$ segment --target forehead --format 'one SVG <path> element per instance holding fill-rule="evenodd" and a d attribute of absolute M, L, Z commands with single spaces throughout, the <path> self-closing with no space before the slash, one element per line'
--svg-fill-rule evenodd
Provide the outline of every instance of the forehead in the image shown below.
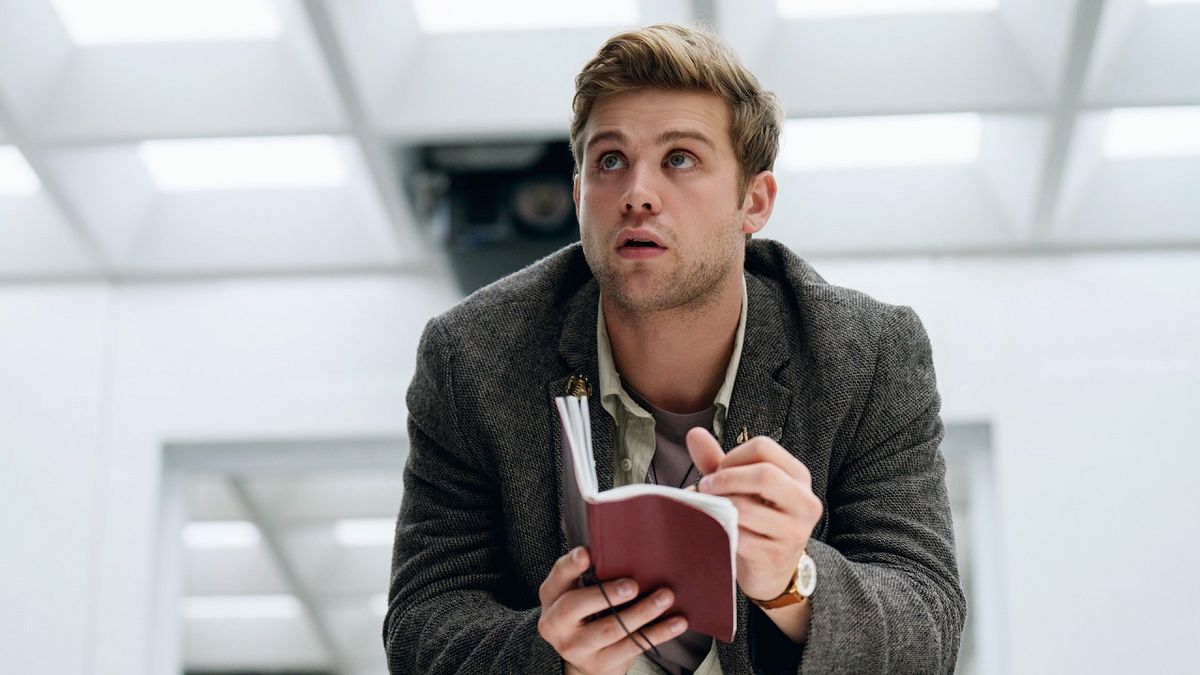
<path fill-rule="evenodd" d="M 632 142 L 656 138 L 666 131 L 692 131 L 704 134 L 720 146 L 731 147 L 729 135 L 731 114 L 729 104 L 718 95 L 706 92 L 645 89 L 603 97 L 595 103 L 584 128 L 583 138 L 585 143 L 595 135 L 609 131 L 619 131 Z"/>

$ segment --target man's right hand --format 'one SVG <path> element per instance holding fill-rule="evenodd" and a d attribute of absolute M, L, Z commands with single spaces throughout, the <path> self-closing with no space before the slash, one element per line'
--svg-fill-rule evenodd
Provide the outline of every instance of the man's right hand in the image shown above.
<path fill-rule="evenodd" d="M 590 675 L 625 674 L 642 649 L 626 633 L 614 615 L 601 615 L 589 621 L 591 617 L 607 610 L 609 605 L 598 586 L 578 587 L 577 580 L 591 566 L 586 548 L 578 547 L 558 559 L 540 588 L 541 615 L 538 626 L 539 633 L 564 659 L 566 673 L 586 673 Z M 683 617 L 673 617 L 648 626 L 653 621 L 662 616 L 673 604 L 673 595 L 669 589 L 661 589 L 622 609 L 619 614 L 624 626 L 642 642 L 636 631 L 640 628 L 651 644 L 659 645 L 682 634 L 688 627 Z M 639 592 L 633 579 L 618 579 L 601 584 L 615 607 L 633 601 Z"/>

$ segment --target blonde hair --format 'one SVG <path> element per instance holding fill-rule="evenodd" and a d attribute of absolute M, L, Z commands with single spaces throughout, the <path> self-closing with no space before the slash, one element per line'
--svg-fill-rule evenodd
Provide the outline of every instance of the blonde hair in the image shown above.
<path fill-rule="evenodd" d="M 734 52 L 708 29 L 670 24 L 658 24 L 613 35 L 576 76 L 570 142 L 577 174 L 583 164 L 583 129 L 594 105 L 602 97 L 643 89 L 687 90 L 713 93 L 727 101 L 731 108 L 730 138 L 740 164 L 739 195 L 744 196 L 750 178 L 762 171 L 772 169 L 778 151 L 783 112 L 777 96 L 761 87 L 756 77 L 743 66 Z"/>

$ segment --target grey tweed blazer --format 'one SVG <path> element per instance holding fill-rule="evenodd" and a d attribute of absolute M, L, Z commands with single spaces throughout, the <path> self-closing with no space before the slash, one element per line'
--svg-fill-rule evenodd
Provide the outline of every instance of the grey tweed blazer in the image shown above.
<path fill-rule="evenodd" d="M 912 309 L 884 304 L 861 293 L 827 284 L 808 264 L 778 243 L 755 239 L 748 246 L 746 263 L 749 306 L 743 354 L 731 399 L 723 446 L 731 449 L 740 430 L 771 436 L 807 465 L 826 510 L 807 549 L 819 570 L 810 633 L 798 670 L 805 673 L 941 673 L 953 671 L 966 609 L 958 577 L 940 445 L 943 430 L 928 337 Z M 567 551 L 560 525 L 560 432 L 552 403 L 576 373 L 598 384 L 595 331 L 598 289 L 577 243 L 481 290 L 427 325 L 420 345 L 416 373 L 408 393 L 410 447 L 394 549 L 388 608 L 382 632 L 391 673 L 560 673 L 562 661 L 538 633 L 538 588 L 556 559 Z M 759 611 L 739 595 L 736 641 L 717 645 L 724 673 L 751 673 L 755 639 L 750 613 Z M 615 427 L 599 405 L 591 406 L 596 468 L 602 489 L 612 486 Z"/>

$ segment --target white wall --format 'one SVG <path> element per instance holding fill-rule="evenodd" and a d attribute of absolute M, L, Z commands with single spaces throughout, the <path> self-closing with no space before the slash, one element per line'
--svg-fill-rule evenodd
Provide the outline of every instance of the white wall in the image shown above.
<path fill-rule="evenodd" d="M 97 555 L 101 547 L 100 492 L 105 483 L 101 469 L 103 456 L 107 453 L 106 429 L 110 416 L 103 384 L 111 293 L 97 285 L 0 288 L 0 580 L 0 668 L 6 672 L 85 674 L 96 636 L 94 602 L 99 574 Z"/>
<path fill-rule="evenodd" d="M 3 540 L 0 640 L 0 671 L 30 673 L 132 675 L 147 672 L 154 572 L 153 567 L 161 453 L 163 441 L 404 435 L 404 393 L 412 372 L 417 339 L 427 317 L 452 304 L 454 297 L 441 281 L 378 277 L 134 285 L 110 290 L 100 285 L 0 287 L 0 514 Z M 106 314 L 113 328 L 106 343 Z"/>
<path fill-rule="evenodd" d="M 206 440 L 404 433 L 404 391 L 411 374 L 417 336 L 427 317 L 453 301 L 448 292 L 430 280 L 365 277 L 297 280 L 257 280 L 124 286 L 66 285 L 0 287 L 0 520 L 5 553 L 0 556 L 0 662 L 6 672 L 137 675 L 148 672 L 160 451 L 165 440 Z M 1184 672 L 1191 638 L 1200 633 L 1200 581 L 1187 571 L 1200 555 L 1200 517 L 1190 481 L 1200 468 L 1194 421 L 1200 402 L 1200 252 L 816 263 L 829 280 L 917 308 L 932 338 L 947 421 L 988 421 L 992 424 L 1000 506 L 1009 672 Z"/>
<path fill-rule="evenodd" d="M 1195 477 L 1200 471 L 1200 439 L 1195 422 L 1200 411 L 1200 251 L 1165 254 L 1123 254 L 816 264 L 830 282 L 860 288 L 883 299 L 915 306 L 930 331 L 946 419 L 992 421 L 1007 610 L 1008 673 L 1194 673 L 1194 639 L 1200 632 L 1200 580 L 1190 571 L 1200 554 L 1200 511 L 1195 496 Z"/>

